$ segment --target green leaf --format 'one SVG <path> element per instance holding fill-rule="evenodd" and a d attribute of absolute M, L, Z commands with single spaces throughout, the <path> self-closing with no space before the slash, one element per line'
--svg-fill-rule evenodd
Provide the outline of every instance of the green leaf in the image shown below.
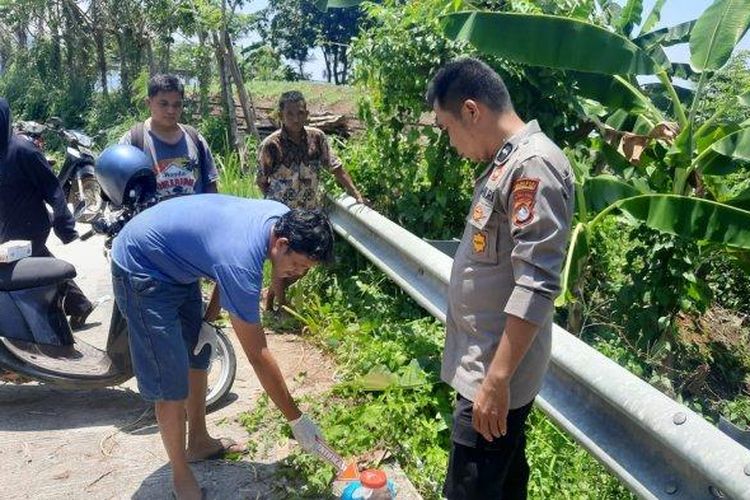
<path fill-rule="evenodd" d="M 575 290 L 578 284 L 579 279 L 587 261 L 589 251 L 588 246 L 588 237 L 586 233 L 587 227 L 582 223 L 578 223 L 573 230 L 567 252 L 566 259 L 561 276 L 561 293 L 555 301 L 555 306 L 559 307 L 571 302 L 575 301 L 576 295 Z"/>
<path fill-rule="evenodd" d="M 643 194 L 640 190 L 612 175 L 600 175 L 589 179 L 583 185 L 587 206 L 590 212 L 597 213 L 616 202 L 622 199 L 629 198 Z"/>
<path fill-rule="evenodd" d="M 711 71 L 720 69 L 728 60 L 735 46 L 747 31 L 750 24 L 750 0 L 716 0 L 698 19 L 690 37 L 691 65 L 697 71 Z"/>
<path fill-rule="evenodd" d="M 558 16 L 473 11 L 452 14 L 441 18 L 445 33 L 449 38 L 468 41 L 481 51 L 522 63 L 553 68 L 614 75 L 656 74 L 660 67 L 647 54 L 627 38 L 586 22 Z"/>
<path fill-rule="evenodd" d="M 424 385 L 429 382 L 427 375 L 416 359 L 413 359 L 405 369 L 398 381 L 398 386 L 405 388 L 410 388 Z"/>
<path fill-rule="evenodd" d="M 737 248 L 750 249 L 750 212 L 725 204 L 703 199 L 679 195 L 661 194 L 647 194 L 621 200 L 614 204 L 606 211 L 599 214 L 589 225 L 597 224 L 610 210 L 617 208 L 654 229 L 695 241 L 707 241 Z"/>
<path fill-rule="evenodd" d="M 739 167 L 738 163 L 745 163 L 750 162 L 750 128 L 744 128 L 727 135 L 710 145 L 710 150 L 721 156 L 717 159 L 715 155 L 707 154 L 701 154 L 702 159 L 699 159 L 696 163 L 696 167 L 701 170 L 704 175 L 724 175 L 736 171 Z"/>
<path fill-rule="evenodd" d="M 673 26 L 661 29 L 643 34 L 633 40 L 635 44 L 644 49 L 648 49 L 655 46 L 665 47 L 677 44 L 688 42 L 692 31 L 697 20 L 693 20 Z"/>
<path fill-rule="evenodd" d="M 618 20 L 618 28 L 620 32 L 629 36 L 636 25 L 640 24 L 643 8 L 643 4 L 642 0 L 627 0 Z"/>
<path fill-rule="evenodd" d="M 660 20 L 661 12 L 666 0 L 656 0 L 649 14 L 646 19 L 641 28 L 641 33 L 650 32 Z"/>
<path fill-rule="evenodd" d="M 738 96 L 738 100 L 741 105 L 746 106 L 750 106 L 750 90 L 749 90 Z"/>
<path fill-rule="evenodd" d="M 617 149 L 603 140 L 599 145 L 599 149 L 602 154 L 607 165 L 613 172 L 621 176 L 624 176 L 627 170 L 633 167 L 633 166 Z"/>
<path fill-rule="evenodd" d="M 656 119 L 664 117 L 654 107 L 650 99 L 643 94 L 639 89 L 620 76 L 613 76 L 593 73 L 575 72 L 573 74 L 578 84 L 579 94 L 599 102 L 610 108 L 619 108 L 629 111 L 647 111 L 651 113 L 656 112 Z"/>
<path fill-rule="evenodd" d="M 679 78 L 686 80 L 697 80 L 698 74 L 694 72 L 690 64 L 686 63 L 672 63 L 669 71 L 670 75 L 674 77 Z"/>
<path fill-rule="evenodd" d="M 354 6 L 361 4 L 364 0 L 315 0 L 315 5 L 320 11 L 325 11 L 329 8 L 346 8 Z"/>
<path fill-rule="evenodd" d="M 393 373 L 386 367 L 382 365 L 379 365 L 370 370 L 367 374 L 361 377 L 355 381 L 355 385 L 366 391 L 382 391 L 399 383 L 399 377 Z"/>
<path fill-rule="evenodd" d="M 746 210 L 750 210 L 750 187 L 741 192 L 738 196 L 730 200 L 726 201 L 726 203 L 735 207 L 740 208 Z"/>

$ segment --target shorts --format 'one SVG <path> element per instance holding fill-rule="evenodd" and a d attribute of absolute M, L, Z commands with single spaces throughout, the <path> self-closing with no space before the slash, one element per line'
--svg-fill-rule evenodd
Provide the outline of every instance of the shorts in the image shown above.
<path fill-rule="evenodd" d="M 207 370 L 210 362 L 210 348 L 204 347 L 196 357 L 193 353 L 202 324 L 202 299 L 198 282 L 187 284 L 174 284 L 161 281 L 149 276 L 125 271 L 113 262 L 112 273 L 114 292 L 117 306 L 128 323 L 129 343 L 133 367 L 141 397 L 148 401 L 175 401 L 187 399 L 189 389 L 189 369 Z"/>

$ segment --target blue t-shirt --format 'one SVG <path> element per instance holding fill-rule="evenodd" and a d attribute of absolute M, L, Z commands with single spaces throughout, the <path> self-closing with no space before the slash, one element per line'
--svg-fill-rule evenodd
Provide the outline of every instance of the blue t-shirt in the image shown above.
<path fill-rule="evenodd" d="M 268 200 L 254 200 L 218 194 L 203 194 L 185 197 L 179 197 L 164 201 L 144 211 L 128 222 L 113 242 L 112 259 L 121 268 L 131 273 L 146 275 L 168 283 L 185 284 L 196 282 L 200 278 L 208 278 L 218 283 L 221 306 L 234 315 L 250 323 L 259 323 L 259 302 L 262 285 L 263 264 L 266 258 L 273 225 L 278 218 L 289 210 L 284 204 Z"/>
<path fill-rule="evenodd" d="M 206 186 L 217 179 L 218 174 L 207 146 L 204 142 L 204 149 L 206 153 L 204 161 L 204 168 L 202 168 L 198 158 L 191 158 L 189 152 L 185 133 L 177 143 L 171 144 L 163 141 L 149 131 L 157 161 L 155 168 L 157 187 L 157 193 L 160 199 L 164 199 L 175 196 L 205 192 Z"/>

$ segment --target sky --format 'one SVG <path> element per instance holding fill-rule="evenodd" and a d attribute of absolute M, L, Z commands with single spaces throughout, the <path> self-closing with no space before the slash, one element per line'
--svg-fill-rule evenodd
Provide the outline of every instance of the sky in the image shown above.
<path fill-rule="evenodd" d="M 655 29 L 671 26 L 695 19 L 712 4 L 714 0 L 667 0 L 661 12 L 661 18 Z M 311 59 L 305 66 L 305 71 L 311 74 L 313 80 L 324 80 L 323 71 L 325 67 L 322 54 L 318 49 L 312 55 Z M 689 62 L 690 54 L 688 44 L 683 44 L 667 48 L 666 51 L 670 59 L 674 62 Z M 251 0 L 241 10 L 247 13 L 251 13 L 266 7 L 268 0 Z M 737 46 L 737 50 L 750 50 L 750 32 L 745 35 Z M 643 0 L 643 21 L 650 12 L 656 0 Z M 623 5 L 626 0 L 616 0 Z"/>

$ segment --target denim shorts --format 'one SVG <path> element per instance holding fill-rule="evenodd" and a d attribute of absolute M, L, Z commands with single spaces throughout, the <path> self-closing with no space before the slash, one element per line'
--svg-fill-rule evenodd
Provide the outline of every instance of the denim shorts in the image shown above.
<path fill-rule="evenodd" d="M 210 360 L 210 349 L 204 347 L 197 357 L 193 353 L 202 323 L 202 299 L 198 282 L 189 284 L 174 284 L 158 280 L 149 276 L 128 272 L 112 262 L 112 273 L 114 292 L 117 306 L 127 321 L 131 356 L 140 394 L 147 401 L 175 401 L 187 399 L 188 393 L 189 368 L 203 370 L 208 368 Z"/>

